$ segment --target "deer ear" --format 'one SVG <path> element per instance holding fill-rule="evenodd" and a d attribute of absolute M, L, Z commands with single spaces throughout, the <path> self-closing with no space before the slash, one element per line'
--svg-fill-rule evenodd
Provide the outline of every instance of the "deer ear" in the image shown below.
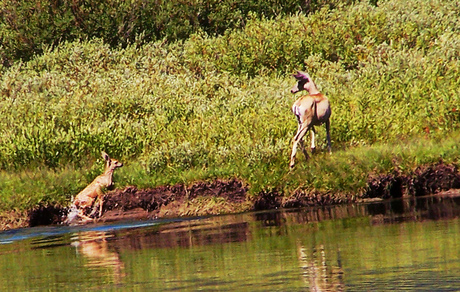
<path fill-rule="evenodd" d="M 107 161 L 111 159 L 110 158 L 108 154 L 106 152 L 102 151 L 101 154 L 103 159 Z"/>
<path fill-rule="evenodd" d="M 309 77 L 308 74 L 301 71 L 297 71 L 297 74 L 295 74 L 292 76 L 298 80 L 304 80 L 308 78 Z"/>

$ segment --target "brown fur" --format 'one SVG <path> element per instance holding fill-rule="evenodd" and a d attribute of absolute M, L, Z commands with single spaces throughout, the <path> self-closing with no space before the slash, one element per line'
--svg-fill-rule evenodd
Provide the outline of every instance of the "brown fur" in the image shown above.
<path fill-rule="evenodd" d="M 315 130 L 314 126 L 318 126 L 324 123 L 326 127 L 328 148 L 328 149 L 331 154 L 330 123 L 329 119 L 331 114 L 331 110 L 328 98 L 320 92 L 308 74 L 299 71 L 297 74 L 293 75 L 298 81 L 295 86 L 291 90 L 292 93 L 296 93 L 300 91 L 305 90 L 309 92 L 309 95 L 302 96 L 293 103 L 292 110 L 298 121 L 298 129 L 296 135 L 294 136 L 290 164 L 291 170 L 295 164 L 295 157 L 297 149 L 297 144 L 300 143 L 305 156 L 308 160 L 308 155 L 303 144 L 303 139 L 306 133 L 311 129 L 311 149 L 313 153 L 315 149 Z"/>
<path fill-rule="evenodd" d="M 90 184 L 78 194 L 72 204 L 79 210 L 78 217 L 88 220 L 93 220 L 85 214 L 85 209 L 92 207 L 96 200 L 100 201 L 99 202 L 99 215 L 101 215 L 102 211 L 103 202 L 102 201 L 103 189 L 113 186 L 113 173 L 115 169 L 123 166 L 123 164 L 115 159 L 111 159 L 107 153 L 102 152 L 102 156 L 106 162 L 106 165 L 104 173 L 95 178 L 94 181 Z"/>

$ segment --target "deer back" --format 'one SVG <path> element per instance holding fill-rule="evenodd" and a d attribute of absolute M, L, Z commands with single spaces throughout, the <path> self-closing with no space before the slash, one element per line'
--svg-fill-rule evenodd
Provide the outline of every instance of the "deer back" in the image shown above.
<path fill-rule="evenodd" d="M 306 95 L 301 97 L 295 101 L 292 107 L 293 113 L 297 116 L 300 123 L 302 123 L 306 121 L 310 124 L 314 125 L 318 125 L 323 123 L 328 120 L 331 114 L 330 106 L 329 101 L 323 94 L 319 93 L 314 95 Z"/>

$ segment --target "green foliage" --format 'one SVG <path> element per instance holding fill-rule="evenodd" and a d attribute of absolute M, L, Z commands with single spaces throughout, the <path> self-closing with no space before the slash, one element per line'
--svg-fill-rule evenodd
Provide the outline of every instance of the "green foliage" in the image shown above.
<path fill-rule="evenodd" d="M 124 46 L 137 41 L 146 42 L 164 39 L 171 41 L 187 39 L 192 33 L 203 31 L 211 35 L 221 34 L 228 29 L 235 28 L 242 28 L 245 24 L 249 15 L 270 18 L 280 15 L 286 15 L 300 11 L 308 13 L 325 6 L 334 7 L 342 3 L 353 2 L 349 0 L 319 0 L 307 1 L 291 0 L 287 1 L 271 0 L 260 1 L 254 0 L 193 0 L 171 1 L 153 1 L 135 0 L 131 1 L 105 0 L 88 1 L 80 0 L 69 1 L 47 0 L 14 0 L 0 2 L 0 35 L 2 39 L 0 54 L 0 63 L 9 67 L 15 60 L 21 59 L 28 60 L 35 54 L 41 54 L 45 48 L 58 46 L 60 42 L 97 38 L 101 38 L 113 47 Z"/>
<path fill-rule="evenodd" d="M 355 156 L 330 156 L 320 154 L 306 164 L 299 154 L 299 166 L 293 174 L 286 173 L 291 140 L 298 126 L 289 109 L 296 97 L 288 93 L 295 80 L 289 75 L 299 69 L 308 71 L 319 87 L 331 100 L 333 152 L 357 146 L 390 145 L 404 138 L 427 136 L 432 139 L 453 136 L 452 143 L 457 143 L 460 126 L 460 38 L 458 1 L 414 0 L 404 3 L 395 0 L 380 2 L 378 7 L 362 2 L 347 6 L 338 4 L 307 16 L 300 14 L 285 16 L 280 12 L 270 15 L 261 8 L 258 15 L 267 15 L 261 19 L 253 14 L 242 30 L 228 30 L 218 37 L 202 31 L 183 41 L 176 42 L 135 40 L 124 47 L 116 47 L 104 38 L 59 43 L 26 62 L 20 61 L 7 68 L 0 68 L 0 169 L 6 172 L 23 172 L 37 167 L 57 170 L 70 165 L 74 169 L 88 166 L 103 150 L 128 164 L 119 173 L 125 183 L 147 186 L 221 177 L 239 177 L 250 183 L 253 192 L 270 189 L 283 189 L 287 194 L 300 185 L 308 189 L 347 192 L 362 189 L 367 174 L 375 168 L 385 171 L 393 167 L 392 153 L 373 156 L 355 165 L 349 163 Z M 455 154 L 440 144 L 436 144 L 447 154 L 442 157 L 434 148 L 429 156 L 454 160 Z M 48 186 L 34 187 L 38 193 L 62 194 L 62 187 L 50 190 Z M 319 148 L 324 147 L 325 130 L 319 127 Z M 88 182 L 99 172 L 91 169 L 81 184 Z"/>
<path fill-rule="evenodd" d="M 301 67 L 317 70 L 308 58 L 310 56 L 317 56 L 324 62 L 333 62 L 345 69 L 355 69 L 370 62 L 369 58 L 378 58 L 371 61 L 385 64 L 393 51 L 419 51 L 423 54 L 435 53 L 442 45 L 440 39 L 449 39 L 456 47 L 451 48 L 449 58 L 458 57 L 458 43 L 451 37 L 458 36 L 459 30 L 457 23 L 458 17 L 458 6 L 456 1 L 433 1 L 410 1 L 410 3 L 391 1 L 383 2 L 377 7 L 364 3 L 348 6 L 342 6 L 333 10 L 323 9 L 309 16 L 301 14 L 289 17 L 281 16 L 275 19 L 250 20 L 243 31 L 234 30 L 216 38 L 203 35 L 192 36 L 187 44 L 188 53 L 191 57 L 191 66 L 202 63 L 203 59 L 213 64 L 218 70 L 240 75 L 256 76 L 268 72 L 274 72 L 281 75 Z"/>
<path fill-rule="evenodd" d="M 99 150 L 104 149 L 115 157 L 147 156 L 151 168 L 158 169 L 170 164 L 181 169 L 215 163 L 248 155 L 254 159 L 260 156 L 259 149 L 264 149 L 267 142 L 280 151 L 279 139 L 286 140 L 290 129 L 266 121 L 274 118 L 272 109 L 286 109 L 289 103 L 276 90 L 280 86 L 272 86 L 270 94 L 276 98 L 265 99 L 267 88 L 257 88 L 253 80 L 239 78 L 225 74 L 216 74 L 209 72 L 201 78 L 190 74 L 187 68 L 179 64 L 181 53 L 170 46 L 166 47 L 158 43 L 141 47 L 131 46 L 123 50 L 113 50 L 99 41 L 82 43 L 69 43 L 27 63 L 20 63 L 4 74 L 2 108 L 3 112 L 0 163 L 4 169 L 37 164 L 52 167 L 68 163 L 78 163 L 89 156 L 98 156 Z M 276 113 L 283 119 L 291 122 L 291 117 L 281 113 Z M 264 128 L 272 135 L 256 132 L 257 128 Z M 243 138 L 236 144 L 231 140 L 239 136 Z M 264 83 L 272 83 L 272 79 L 266 78 Z M 250 93 L 240 88 L 250 89 Z"/>

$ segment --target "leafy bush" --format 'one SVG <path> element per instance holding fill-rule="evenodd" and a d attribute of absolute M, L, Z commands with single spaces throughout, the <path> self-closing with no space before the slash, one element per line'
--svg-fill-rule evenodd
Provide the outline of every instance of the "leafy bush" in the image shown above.
<path fill-rule="evenodd" d="M 249 21 L 244 30 L 229 31 L 225 34 L 216 38 L 201 34 L 192 36 L 186 44 L 191 66 L 200 70 L 200 65 L 205 60 L 213 65 L 217 70 L 229 72 L 233 74 L 255 76 L 269 72 L 275 72 L 282 75 L 302 67 L 314 69 L 306 60 L 313 55 L 318 56 L 325 61 L 337 63 L 346 70 L 355 70 L 360 65 L 369 62 L 368 57 L 380 59 L 375 61 L 386 62 L 386 58 L 392 56 L 381 51 L 382 46 L 386 46 L 393 50 L 401 51 L 408 50 L 420 50 L 425 54 L 439 49 L 439 39 L 459 34 L 459 26 L 455 24 L 458 19 L 458 7 L 454 1 L 434 1 L 410 1 L 410 3 L 391 1 L 382 2 L 378 7 L 363 3 L 350 6 L 343 6 L 333 10 L 323 9 L 309 16 L 299 14 L 295 16 L 260 20 L 256 19 Z M 455 50 L 451 50 L 451 57 L 455 57 Z"/>
<path fill-rule="evenodd" d="M 56 47 L 60 42 L 100 38 L 113 47 L 125 46 L 136 41 L 149 42 L 165 38 L 169 41 L 173 41 L 186 39 L 194 32 L 203 31 L 210 35 L 223 34 L 227 29 L 242 28 L 245 24 L 249 16 L 271 18 L 280 15 L 286 15 L 300 11 L 307 13 L 314 11 L 324 6 L 334 7 L 342 3 L 353 2 L 349 0 L 315 0 L 309 1 L 291 0 L 287 1 L 271 0 L 258 1 L 254 0 L 193 0 L 171 1 L 152 1 L 136 0 L 132 1 L 104 0 L 87 1 L 81 0 L 68 1 L 46 0 L 14 0 L 0 2 L 0 33 L 2 40 L 0 55 L 0 63 L 9 67 L 14 61 L 19 59 L 28 60 L 35 54 L 41 54 L 46 47 Z"/>

